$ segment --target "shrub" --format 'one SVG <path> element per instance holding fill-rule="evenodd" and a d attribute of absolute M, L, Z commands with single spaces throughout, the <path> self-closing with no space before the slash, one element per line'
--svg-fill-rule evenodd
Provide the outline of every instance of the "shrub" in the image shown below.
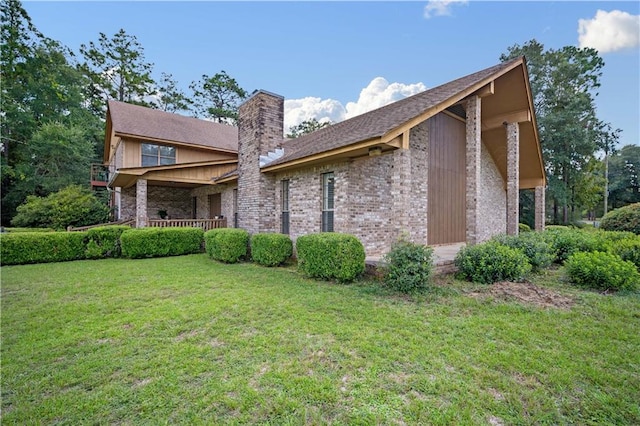
<path fill-rule="evenodd" d="M 518 225 L 519 231 L 520 233 L 531 232 L 531 228 L 528 224 L 524 223 L 519 223 Z"/>
<path fill-rule="evenodd" d="M 114 225 L 112 226 L 107 226 L 92 228 L 87 231 L 88 243 L 87 241 L 86 257 L 91 259 L 107 257 L 119 257 L 121 254 L 121 249 L 120 236 L 125 230 L 132 229 L 128 226 L 122 225 Z"/>
<path fill-rule="evenodd" d="M 55 232 L 55 230 L 51 228 L 26 228 L 6 227 L 2 227 L 2 228 L 1 232 L 12 233 L 36 232 Z"/>
<path fill-rule="evenodd" d="M 85 258 L 85 246 L 84 241 L 86 237 L 86 232 L 30 232 L 26 233 L 10 233 L 0 235 L 0 263 L 3 265 L 10 265 L 67 261 Z"/>
<path fill-rule="evenodd" d="M 205 234 L 205 244 L 208 255 L 213 259 L 227 263 L 235 263 L 247 256 L 249 240 L 249 235 L 246 230 L 234 228 L 221 228 L 209 230 Z"/>
<path fill-rule="evenodd" d="M 361 242 L 353 235 L 338 233 L 327 232 L 318 234 L 311 234 L 298 237 L 296 244 L 299 268 L 305 274 L 313 278 L 328 279 L 335 279 L 342 283 L 352 281 L 365 271 L 365 252 Z"/>
<path fill-rule="evenodd" d="M 566 271 L 570 280 L 578 286 L 600 290 L 633 290 L 637 288 L 640 283 L 640 274 L 636 269 L 635 265 L 631 262 L 623 260 L 618 256 L 610 253 L 596 251 L 591 253 L 578 252 L 570 256 L 565 263 Z"/>
<path fill-rule="evenodd" d="M 253 261 L 261 265 L 268 266 L 276 266 L 283 263 L 292 256 L 293 249 L 293 245 L 288 235 L 273 233 L 254 234 L 251 238 L 251 254 Z"/>
<path fill-rule="evenodd" d="M 635 203 L 608 212 L 602 219 L 600 223 L 600 228 L 604 230 L 613 231 L 625 231 L 632 232 L 637 235 L 640 235 L 640 203 Z"/>
<path fill-rule="evenodd" d="M 180 255 L 201 252 L 203 237 L 203 230 L 199 228 L 186 228 L 170 227 L 160 228 L 150 227 L 148 228 L 131 229 L 123 231 L 120 238 L 122 253 L 122 257 L 133 258 L 158 257 Z"/>
<path fill-rule="evenodd" d="M 612 250 L 613 254 L 620 256 L 623 260 L 632 262 L 639 271 L 640 269 L 640 237 L 636 237 L 634 238 L 621 240 L 617 241 L 615 245 L 612 246 Z"/>
<path fill-rule="evenodd" d="M 384 280 L 385 284 L 397 291 L 405 293 L 410 293 L 422 291 L 428 288 L 429 279 L 433 266 L 432 256 L 434 251 L 430 248 L 401 239 L 392 245 L 390 252 L 384 257 L 385 269 Z"/>
<path fill-rule="evenodd" d="M 531 266 L 526 256 L 519 250 L 501 244 L 496 241 L 489 241 L 485 243 L 463 248 L 457 255 L 454 262 L 459 271 L 459 275 L 470 281 L 487 284 L 505 280 L 514 281 L 518 281 L 531 271 Z"/>
<path fill-rule="evenodd" d="M 504 235 L 493 237 L 494 240 L 506 246 L 520 250 L 528 259 L 533 271 L 538 271 L 550 265 L 556 258 L 556 253 L 553 247 L 546 239 L 542 233 L 534 232 L 527 232 L 517 236 L 508 236 Z"/>
<path fill-rule="evenodd" d="M 12 220 L 12 225 L 20 227 L 47 227 L 61 230 L 71 226 L 77 227 L 105 222 L 108 218 L 108 207 L 89 190 L 79 185 L 72 185 L 57 192 L 44 197 L 29 196 L 23 204 L 17 207 L 17 213 Z"/>
<path fill-rule="evenodd" d="M 556 254 L 556 263 L 563 263 L 573 254 L 577 252 L 607 251 L 609 244 L 607 240 L 598 235 L 600 233 L 580 231 L 576 229 L 564 228 L 554 228 L 548 230 L 543 233 L 545 239 L 553 248 Z"/>

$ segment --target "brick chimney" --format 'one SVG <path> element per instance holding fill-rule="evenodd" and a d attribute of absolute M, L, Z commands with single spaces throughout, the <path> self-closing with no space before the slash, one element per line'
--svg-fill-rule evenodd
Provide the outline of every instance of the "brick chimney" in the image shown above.
<path fill-rule="evenodd" d="M 260 155 L 266 155 L 280 145 L 283 139 L 284 97 L 262 90 L 257 90 L 240 106 L 238 124 L 238 227 L 248 230 L 251 234 L 261 232 L 277 232 L 277 212 L 275 204 L 275 176 L 260 173 Z"/>

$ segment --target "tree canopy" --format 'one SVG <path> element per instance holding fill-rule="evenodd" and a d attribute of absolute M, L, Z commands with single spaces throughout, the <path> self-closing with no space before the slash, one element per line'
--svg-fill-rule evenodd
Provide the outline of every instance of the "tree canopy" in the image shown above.
<path fill-rule="evenodd" d="M 196 116 L 211 119 L 217 122 L 222 123 L 236 124 L 238 117 L 238 109 L 240 104 L 247 96 L 247 92 L 241 88 L 235 79 L 231 77 L 224 70 L 211 77 L 205 74 L 199 81 L 191 83 L 190 87 L 193 91 L 194 95 L 193 105 L 194 104 Z"/>
<path fill-rule="evenodd" d="M 301 136 L 323 128 L 332 124 L 330 121 L 326 121 L 320 122 L 315 118 L 310 118 L 312 119 L 305 120 L 297 125 L 289 128 L 289 133 L 287 134 L 287 138 L 296 138 Z"/>

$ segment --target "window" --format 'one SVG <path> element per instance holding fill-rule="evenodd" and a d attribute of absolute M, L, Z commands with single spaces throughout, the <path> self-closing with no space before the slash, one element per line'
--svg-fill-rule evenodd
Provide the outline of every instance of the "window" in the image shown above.
<path fill-rule="evenodd" d="M 150 144 L 142 143 L 142 167 L 147 167 L 151 166 L 175 164 L 176 162 L 176 151 L 175 147 L 169 146 Z"/>
<path fill-rule="evenodd" d="M 322 232 L 333 232 L 334 228 L 334 185 L 335 183 L 334 172 L 322 174 L 323 197 L 322 210 Z"/>
<path fill-rule="evenodd" d="M 234 221 L 234 228 L 238 228 L 238 191 L 237 189 L 233 189 L 233 201 Z"/>
<path fill-rule="evenodd" d="M 289 180 L 281 180 L 281 196 L 282 202 L 281 225 L 281 234 L 289 234 Z"/>

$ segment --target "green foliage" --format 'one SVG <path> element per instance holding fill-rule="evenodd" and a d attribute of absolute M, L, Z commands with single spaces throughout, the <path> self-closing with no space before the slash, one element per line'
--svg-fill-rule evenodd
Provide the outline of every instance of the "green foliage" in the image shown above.
<path fill-rule="evenodd" d="M 249 235 L 246 230 L 235 228 L 220 228 L 210 230 L 205 233 L 205 243 L 206 251 L 210 258 L 227 263 L 235 263 L 248 256 Z"/>
<path fill-rule="evenodd" d="M 524 223 L 520 223 L 518 224 L 519 232 L 522 233 L 527 232 L 531 232 L 531 228 L 528 224 Z"/>
<path fill-rule="evenodd" d="M 153 94 L 153 80 L 151 76 L 153 64 L 145 61 L 143 48 L 135 36 L 127 34 L 124 29 L 120 30 L 110 38 L 101 31 L 97 44 L 92 41 L 88 45 L 82 44 L 79 50 L 85 61 L 80 67 L 83 73 L 90 79 L 91 83 L 87 85 L 92 108 L 96 114 L 101 114 L 105 110 L 106 100 L 111 99 L 147 106 L 152 106 L 143 99 Z"/>
<path fill-rule="evenodd" d="M 405 293 L 412 293 L 426 290 L 429 285 L 429 280 L 433 267 L 433 249 L 401 239 L 392 245 L 391 249 L 384 258 L 385 270 L 384 281 L 386 285 L 395 290 Z"/>
<path fill-rule="evenodd" d="M 615 243 L 612 247 L 612 252 L 617 255 L 621 257 L 623 260 L 632 262 L 639 271 L 640 269 L 640 237 L 634 237 L 620 240 Z"/>
<path fill-rule="evenodd" d="M 500 281 L 518 281 L 523 279 L 525 275 L 531 271 L 531 265 L 525 255 L 519 250 L 504 245 L 496 241 L 490 241 L 469 247 L 464 247 L 456 256 L 454 261 L 460 276 L 464 279 L 474 282 L 489 284 Z"/>
<path fill-rule="evenodd" d="M 612 208 L 618 208 L 628 204 L 640 203 L 640 146 L 636 145 L 627 145 L 611 155 L 609 161 L 609 203 Z"/>
<path fill-rule="evenodd" d="M 493 239 L 504 245 L 512 248 L 521 250 L 523 254 L 527 257 L 532 267 L 532 271 L 535 272 L 547 267 L 555 260 L 556 254 L 552 245 L 547 240 L 543 234 L 538 232 L 526 232 L 517 236 L 509 236 L 503 235 L 494 237 Z"/>
<path fill-rule="evenodd" d="M 239 86 L 236 80 L 228 75 L 225 71 L 221 71 L 213 76 L 203 75 L 200 81 L 191 83 L 190 87 L 193 91 L 194 97 L 193 102 L 197 116 L 210 119 L 217 122 L 235 124 L 238 118 L 238 111 L 239 105 L 247 96 L 247 92 Z"/>
<path fill-rule="evenodd" d="M 178 86 L 178 82 L 174 79 L 172 75 L 163 72 L 157 89 L 155 102 L 157 108 L 163 111 L 174 113 L 177 113 L 183 111 L 190 111 L 190 108 L 193 103 Z"/>
<path fill-rule="evenodd" d="M 599 250 L 604 251 L 608 251 L 609 242 L 598 233 L 563 227 L 549 227 L 543 234 L 547 242 L 552 246 L 556 256 L 555 262 L 559 263 L 563 263 L 573 254 L 577 252 L 590 252 Z"/>
<path fill-rule="evenodd" d="M 81 259 L 85 258 L 85 246 L 84 241 L 86 237 L 86 233 L 82 232 L 29 232 L 27 233 L 14 233 L 0 234 L 0 263 L 3 265 L 11 265 L 37 263 L 57 262 Z"/>
<path fill-rule="evenodd" d="M 12 219 L 12 224 L 19 227 L 45 227 L 57 229 L 65 229 L 69 226 L 85 226 L 105 222 L 108 218 L 108 207 L 96 198 L 90 190 L 77 185 L 71 185 L 46 197 L 29 196 L 24 204 L 18 207 L 16 216 Z"/>
<path fill-rule="evenodd" d="M 134 258 L 157 257 L 181 255 L 200 252 L 202 247 L 203 237 L 204 231 L 200 228 L 183 228 L 171 227 L 157 228 L 151 227 L 149 228 L 129 229 L 123 231 L 120 237 L 122 256 L 128 258 Z"/>
<path fill-rule="evenodd" d="M 14 233 L 35 232 L 53 232 L 56 230 L 49 228 L 18 228 L 14 227 L 6 228 L 8 227 L 3 227 L 1 232 Z"/>
<path fill-rule="evenodd" d="M 264 266 L 276 266 L 282 264 L 292 256 L 293 250 L 293 245 L 289 236 L 277 233 L 262 233 L 260 234 L 254 234 L 251 238 L 251 255 L 254 262 Z"/>
<path fill-rule="evenodd" d="M 635 290 L 640 284 L 640 274 L 632 262 L 623 260 L 619 256 L 609 253 L 596 251 L 591 253 L 579 252 L 572 255 L 568 258 L 565 264 L 567 274 L 571 281 L 578 286 L 600 290 Z"/>
<path fill-rule="evenodd" d="M 311 118 L 311 119 L 303 121 L 297 125 L 290 127 L 289 132 L 287 135 L 287 138 L 296 138 L 315 131 L 331 125 L 331 121 L 326 121 L 320 122 L 315 118 Z"/>
<path fill-rule="evenodd" d="M 354 280 L 365 271 L 365 252 L 362 243 L 353 235 L 329 232 L 315 234 L 309 234 L 297 238 L 296 245 L 299 269 L 304 273 L 313 278 L 328 279 L 335 279 L 341 282 L 349 282 Z"/>
<path fill-rule="evenodd" d="M 637 235 L 640 235 L 640 203 L 636 203 L 613 210 L 607 213 L 602 219 L 600 226 L 603 230 L 632 232 Z"/>
<path fill-rule="evenodd" d="M 87 238 L 88 238 L 86 254 L 88 258 L 120 257 L 121 251 L 120 237 L 123 232 L 131 228 L 125 225 L 112 225 L 92 228 L 87 231 Z"/>

